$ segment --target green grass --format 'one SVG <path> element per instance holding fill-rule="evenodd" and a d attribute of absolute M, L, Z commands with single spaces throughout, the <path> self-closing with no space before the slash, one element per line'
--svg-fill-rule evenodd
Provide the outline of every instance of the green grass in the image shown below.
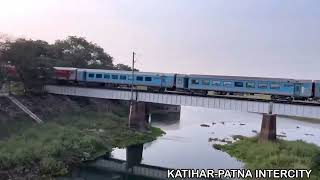
<path fill-rule="evenodd" d="M 112 113 L 85 112 L 80 114 L 65 114 L 54 118 L 45 124 L 34 126 L 26 126 L 24 130 L 6 139 L 0 141 L 0 170 L 4 171 L 8 170 L 23 174 L 31 171 L 36 174 L 47 177 L 58 176 L 66 174 L 71 166 L 80 164 L 84 160 L 94 159 L 111 151 L 113 147 L 124 147 L 135 144 L 145 143 L 154 140 L 164 132 L 157 128 L 151 128 L 151 132 L 143 133 L 132 130 L 127 127 L 127 118 L 123 116 L 124 112 L 116 114 Z"/>
<path fill-rule="evenodd" d="M 247 169 L 312 169 L 311 179 L 320 179 L 320 148 L 314 144 L 307 143 L 300 140 L 296 141 L 291 141 L 279 140 L 276 142 L 270 142 L 260 143 L 258 137 L 249 138 L 244 137 L 239 140 L 231 144 L 221 145 L 214 144 L 214 146 L 216 149 L 224 151 L 228 153 L 232 156 L 244 162 Z"/>
<path fill-rule="evenodd" d="M 114 147 L 124 147 L 135 144 L 139 144 L 152 141 L 156 139 L 156 137 L 161 136 L 164 132 L 158 128 L 152 127 L 150 132 L 143 133 L 138 131 L 133 130 L 128 128 L 128 118 L 118 111 L 118 115 L 113 113 L 103 113 L 89 112 L 76 115 L 72 114 L 64 115 L 64 119 L 59 117 L 53 120 L 64 126 L 70 126 L 75 127 L 82 130 L 87 134 L 98 136 L 104 139 Z"/>
<path fill-rule="evenodd" d="M 61 175 L 67 172 L 67 166 L 93 156 L 99 153 L 111 149 L 102 139 L 82 132 L 78 129 L 70 127 L 65 127 L 49 123 L 36 128 L 30 128 L 19 136 L 13 137 L 6 141 L 0 142 L 0 169 L 6 169 L 23 168 L 27 170 L 30 170 L 34 168 L 39 168 L 41 174 L 56 175 Z"/>
<path fill-rule="evenodd" d="M 0 140 L 6 139 L 7 138 L 11 136 L 9 135 L 15 134 L 19 134 L 25 130 L 25 128 L 28 128 L 33 127 L 38 125 L 31 119 L 31 118 L 26 115 L 23 114 L 22 116 L 19 116 L 14 119 L 9 119 L 9 117 L 6 117 L 2 119 L 0 119 Z"/>

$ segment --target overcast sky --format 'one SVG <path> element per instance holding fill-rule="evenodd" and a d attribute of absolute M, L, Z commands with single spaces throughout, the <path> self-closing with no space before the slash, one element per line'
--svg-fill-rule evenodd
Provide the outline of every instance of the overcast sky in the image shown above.
<path fill-rule="evenodd" d="M 320 79 L 320 0 L 314 0 L 86 0 L 0 0 L 0 32 L 9 34 L 13 36 L 47 40 L 51 43 L 58 39 L 63 39 L 70 35 L 84 36 L 88 40 L 96 43 L 103 47 L 105 51 L 115 58 L 115 62 L 131 64 L 132 51 L 136 51 L 138 60 L 136 65 L 140 70 L 148 71 L 209 74 L 259 76 Z"/>

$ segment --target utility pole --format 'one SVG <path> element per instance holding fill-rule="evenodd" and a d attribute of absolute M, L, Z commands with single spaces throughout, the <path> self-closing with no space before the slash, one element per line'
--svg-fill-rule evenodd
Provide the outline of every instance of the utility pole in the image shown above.
<path fill-rule="evenodd" d="M 135 52 L 133 52 L 132 61 L 132 73 L 131 88 L 131 104 L 133 100 L 133 90 L 134 76 L 134 71 L 135 57 Z"/>
<path fill-rule="evenodd" d="M 134 82 L 134 72 L 135 56 L 135 52 L 133 52 L 132 61 L 132 72 L 131 87 L 131 93 L 130 108 L 129 117 L 129 121 L 128 125 L 130 129 L 131 119 L 132 112 L 133 106 L 133 100 L 134 102 L 133 97 L 133 92 L 134 84 L 133 86 Z"/>

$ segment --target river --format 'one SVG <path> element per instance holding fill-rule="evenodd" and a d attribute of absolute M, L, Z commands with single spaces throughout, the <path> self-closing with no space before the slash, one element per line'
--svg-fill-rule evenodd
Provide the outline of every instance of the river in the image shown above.
<path fill-rule="evenodd" d="M 212 145 L 219 142 L 208 140 L 212 138 L 224 139 L 228 141 L 233 140 L 232 135 L 254 136 L 260 130 L 262 114 L 244 113 L 221 110 L 203 108 L 189 107 L 182 107 L 180 116 L 174 116 L 170 118 L 166 116 L 152 115 L 150 119 L 152 125 L 160 128 L 166 132 L 165 135 L 150 143 L 138 146 L 138 150 L 131 151 L 124 149 L 114 149 L 111 154 L 111 158 L 123 162 L 131 158 L 126 156 L 138 156 L 133 158 L 141 164 L 148 165 L 152 167 L 175 168 L 183 169 L 187 168 L 206 169 L 236 169 L 243 168 L 244 164 L 224 152 L 214 149 Z M 320 124 L 304 121 L 295 120 L 290 118 L 277 117 L 277 134 L 282 138 L 288 140 L 294 140 L 301 139 L 308 142 L 320 145 Z M 98 167 L 93 167 L 83 166 L 73 172 L 73 179 L 88 179 L 92 180 L 119 179 L 133 180 L 137 179 L 145 180 L 153 178 L 149 178 L 138 176 L 131 176 L 116 172 L 112 170 L 102 169 Z M 203 124 L 210 126 L 208 127 L 202 127 Z"/>

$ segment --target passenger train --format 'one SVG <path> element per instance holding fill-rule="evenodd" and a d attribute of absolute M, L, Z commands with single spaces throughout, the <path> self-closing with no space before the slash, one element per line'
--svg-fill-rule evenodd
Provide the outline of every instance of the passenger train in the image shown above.
<path fill-rule="evenodd" d="M 230 76 L 206 75 L 186 74 L 164 73 L 142 72 L 135 71 L 133 82 L 132 79 L 132 71 L 89 69 L 74 68 L 62 67 L 55 67 L 55 80 L 60 83 L 67 83 L 91 85 L 98 85 L 112 87 L 123 88 L 130 87 L 132 82 L 135 87 L 143 87 L 147 90 L 152 91 L 158 91 L 162 92 L 167 91 L 171 91 L 195 94 L 195 93 L 199 94 L 206 95 L 210 92 L 223 95 L 230 94 L 261 94 L 270 95 L 273 100 L 285 100 L 290 101 L 294 99 L 305 100 L 309 100 L 320 99 L 320 81 L 273 78 L 252 77 Z"/>

